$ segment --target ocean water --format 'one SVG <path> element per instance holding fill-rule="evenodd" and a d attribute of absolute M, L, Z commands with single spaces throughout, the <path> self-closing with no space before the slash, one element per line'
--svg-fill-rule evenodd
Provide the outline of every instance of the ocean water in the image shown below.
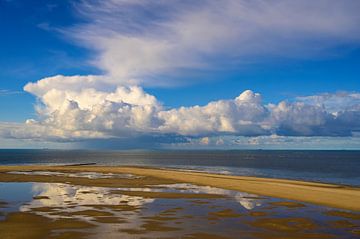
<path fill-rule="evenodd" d="M 360 151 L 334 151 L 280 150 L 252 150 L 230 151 L 100 151 L 78 150 L 0 150 L 0 165 L 54 164 L 56 165 L 69 164 L 95 163 L 98 165 L 125 165 L 148 166 L 164 168 L 176 168 L 186 170 L 202 171 L 235 175 L 240 175 L 294 179 L 332 183 L 356 186 L 360 186 Z"/>

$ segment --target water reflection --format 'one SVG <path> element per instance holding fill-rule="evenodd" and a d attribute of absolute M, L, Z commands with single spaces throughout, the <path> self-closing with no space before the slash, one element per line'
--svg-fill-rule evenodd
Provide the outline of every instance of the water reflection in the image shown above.
<path fill-rule="evenodd" d="M 205 230 L 209 225 L 207 217 L 214 210 L 210 207 L 199 207 L 191 200 L 181 199 L 174 199 L 170 200 L 159 198 L 150 198 L 126 195 L 126 191 L 167 192 L 172 192 L 188 194 L 217 194 L 225 195 L 235 200 L 229 203 L 227 198 L 221 198 L 217 201 L 210 204 L 220 208 L 225 206 L 237 211 L 235 202 L 246 203 L 242 197 L 247 196 L 257 196 L 244 193 L 237 193 L 227 190 L 203 186 L 198 186 L 190 184 L 182 184 L 160 185 L 143 188 L 111 188 L 84 186 L 56 183 L 32 183 L 30 188 L 26 189 L 31 196 L 27 202 L 23 202 L 17 211 L 24 212 L 28 212 L 56 220 L 68 218 L 75 220 L 81 220 L 96 225 L 96 228 L 86 230 L 94 234 L 94 238 L 99 238 L 105 231 L 108 238 L 120 238 L 118 237 L 128 238 L 133 232 L 135 236 L 139 233 L 146 234 L 146 238 L 157 238 L 170 229 L 172 236 L 180 236 L 185 232 L 189 233 L 195 230 L 192 225 L 196 222 L 201 222 L 197 230 Z M 220 223 L 224 226 L 229 227 L 234 223 L 229 219 Z M 213 231 L 218 230 L 223 226 L 219 225 Z M 210 203 L 211 198 L 202 200 Z M 181 230 L 177 229 L 181 223 Z M 11 202 L 11 197 L 6 200 Z M 119 192 L 113 193 L 115 189 Z"/>
<path fill-rule="evenodd" d="M 185 193 L 185 192 L 200 193 L 215 194 L 222 195 L 226 195 L 232 198 L 233 198 L 245 208 L 249 210 L 254 209 L 254 208 L 262 205 L 261 200 L 262 202 L 262 198 L 261 198 L 256 195 L 243 192 L 241 192 L 230 190 L 207 186 L 197 186 L 197 185 L 182 183 L 184 184 L 180 184 L 162 185 L 169 188 L 173 188 L 181 191 Z"/>
<path fill-rule="evenodd" d="M 178 183 L 176 184 L 170 184 L 151 186 L 144 188 L 118 188 L 119 190 L 130 191 L 156 192 L 175 192 L 193 194 L 209 194 L 224 195 L 234 199 L 236 201 L 246 209 L 251 210 L 262 205 L 263 198 L 258 197 L 257 195 L 241 192 L 230 190 L 223 189 L 209 186 L 201 186 L 192 184 L 184 183 Z"/>
<path fill-rule="evenodd" d="M 85 238 L 158 238 L 162 237 L 175 238 L 217 237 L 222 236 L 232 238 L 236 235 L 240 235 L 244 238 L 258 238 L 251 233 L 266 230 L 273 235 L 279 235 L 279 238 L 294 238 L 292 233 L 300 233 L 297 238 L 307 238 L 302 229 L 307 226 L 305 233 L 315 233 L 311 235 L 320 235 L 319 233 L 331 233 L 342 238 L 350 238 L 358 225 L 357 221 L 349 218 L 350 213 L 328 212 L 328 208 L 305 204 L 300 207 L 289 207 L 291 202 L 270 198 L 261 198 L 256 195 L 206 186 L 199 186 L 185 183 L 157 185 L 153 186 L 139 185 L 139 188 L 112 188 L 85 186 L 56 183 L 0 183 L 0 221 L 5 219 L 7 213 L 17 211 L 34 214 L 52 219 L 48 221 L 57 222 L 64 220 L 72 220 L 85 222 L 94 226 L 85 230 L 91 234 Z M 206 197 L 200 198 L 182 197 L 162 198 L 157 192 L 189 194 L 209 194 L 223 195 L 226 197 Z M 135 196 L 128 192 L 153 192 L 154 196 L 143 196 L 139 193 Z M 353 228 L 343 228 L 349 225 Z M 1 220 L 1 213 L 5 214 Z M 297 231 L 291 231 L 294 227 Z"/>
<path fill-rule="evenodd" d="M 33 196 L 33 194 L 31 190 L 33 185 L 32 183 L 15 183 L 11 182 L 3 183 L 0 182 L 0 220 L 3 220 L 8 213 L 18 211 L 21 206 L 25 203 L 32 200 Z"/>
<path fill-rule="evenodd" d="M 56 183 L 33 183 L 32 191 L 35 199 L 20 207 L 20 211 L 24 212 L 29 211 L 35 211 L 43 216 L 54 218 L 57 217 L 69 217 L 68 214 L 55 214 L 54 211 L 58 211 L 72 213 L 88 209 L 91 209 L 98 205 L 125 205 L 137 207 L 149 203 L 153 202 L 153 199 L 149 199 L 136 196 L 120 195 L 111 194 L 111 188 L 81 186 Z M 53 208 L 53 210 L 47 211 L 38 211 L 39 208 Z"/>

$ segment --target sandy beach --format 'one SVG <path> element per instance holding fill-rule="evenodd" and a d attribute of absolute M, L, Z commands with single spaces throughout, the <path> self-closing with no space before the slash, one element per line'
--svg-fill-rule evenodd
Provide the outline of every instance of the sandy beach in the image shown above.
<path fill-rule="evenodd" d="M 183 171 L 178 170 L 135 167 L 117 167 L 95 166 L 0 166 L 0 181 L 41 181 L 43 177 L 39 177 L 24 175 L 16 175 L 16 177 L 3 173 L 10 171 L 28 171 L 33 170 L 78 172 L 82 172 L 86 171 L 104 173 L 128 173 L 145 176 L 151 176 L 153 180 L 162 179 L 159 181 L 183 182 L 216 187 L 261 195 L 294 200 L 332 207 L 336 208 L 360 211 L 360 188 L 338 185 L 290 180 L 252 177 L 235 176 Z M 108 186 L 117 187 L 116 181 L 109 180 L 105 184 Z M 101 185 L 102 180 L 94 184 Z M 78 179 L 75 183 L 81 183 Z"/>
<path fill-rule="evenodd" d="M 113 167 L 81 165 L 82 166 L 0 166 L 0 239 L 28 239 L 49 238 L 53 239 L 84 238 L 195 238 L 203 239 L 222 238 L 334 238 L 352 238 L 360 235 L 360 188 L 346 186 L 278 179 L 234 176 L 167 169 L 161 169 L 138 167 Z"/>

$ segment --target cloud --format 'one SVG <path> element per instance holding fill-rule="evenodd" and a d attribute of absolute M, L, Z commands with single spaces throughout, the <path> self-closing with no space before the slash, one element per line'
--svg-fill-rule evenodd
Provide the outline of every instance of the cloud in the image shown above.
<path fill-rule="evenodd" d="M 46 78 L 35 83 L 28 83 L 24 89 L 38 98 L 40 102 L 37 108 L 39 120 L 28 119 L 27 126 L 36 129 L 36 135 L 42 135 L 42 132 L 49 132 L 53 136 L 63 139 L 72 138 L 132 137 L 147 134 L 173 134 L 189 136 L 194 136 L 225 133 L 248 135 L 258 135 L 267 134 L 269 129 L 264 121 L 269 114 L 267 108 L 262 104 L 260 95 L 251 91 L 245 91 L 233 100 L 221 100 L 210 103 L 204 106 L 185 107 L 167 110 L 162 107 L 161 103 L 157 101 L 155 97 L 146 93 L 139 86 L 119 86 L 111 90 L 96 90 L 95 86 L 97 77 L 74 76 L 70 77 L 56 76 L 51 78 Z M 17 130 L 17 135 L 27 136 L 21 130 Z M 47 127 L 52 130 L 47 131 Z"/>
<path fill-rule="evenodd" d="M 311 96 L 299 97 L 296 98 L 297 101 L 303 102 L 310 105 L 316 105 L 314 106 L 324 107 L 327 111 L 335 113 L 336 112 L 347 110 L 356 110 L 357 106 L 358 108 L 360 104 L 360 94 L 355 92 L 351 93 L 347 92 L 336 92 L 338 93 L 330 94 L 328 93 Z M 343 107 L 345 106 L 346 108 Z"/>
<path fill-rule="evenodd" d="M 184 84 L 194 82 L 182 78 L 180 83 L 174 76 L 185 70 L 206 70 L 223 69 L 246 64 L 263 62 L 270 58 L 303 58 L 327 55 L 341 45 L 358 45 L 360 38 L 360 2 L 350 0 L 340 1 L 326 0 L 312 1 L 308 0 L 300 1 L 275 0 L 269 1 L 258 0 L 252 1 L 241 0 L 203 1 L 147 1 L 143 0 L 129 1 L 116 0 L 90 1 L 85 0 L 76 5 L 76 9 L 85 22 L 68 29 L 63 30 L 69 37 L 79 44 L 97 52 L 97 56 L 92 63 L 106 72 L 116 84 L 139 84 L 149 86 Z M 172 77 L 160 77 L 164 75 Z"/>
<path fill-rule="evenodd" d="M 360 131 L 360 113 L 359 109 L 360 103 L 360 93 L 349 93 L 343 92 L 331 94 L 329 93 L 297 98 L 295 102 L 290 103 L 285 101 L 281 102 L 277 105 L 270 105 L 272 116 L 272 124 L 277 125 L 277 133 L 281 135 L 319 136 L 350 136 Z"/>
<path fill-rule="evenodd" d="M 186 137 L 195 138 L 201 138 L 200 143 L 208 145 L 214 141 L 207 137 L 223 135 L 254 136 L 276 135 L 289 136 L 356 136 L 360 131 L 360 104 L 355 99 L 359 99 L 360 93 L 330 93 L 298 98 L 293 100 L 283 101 L 277 104 L 265 104 L 260 94 L 247 90 L 234 99 L 213 101 L 203 106 L 182 107 L 171 109 L 164 108 L 155 96 L 148 94 L 140 86 L 109 86 L 97 80 L 100 76 L 57 76 L 45 78 L 35 83 L 28 83 L 23 89 L 39 98 L 37 107 L 38 119 L 28 119 L 25 124 L 8 123 L 0 125 L 0 135 L 7 138 L 31 139 L 57 141 L 73 141 L 95 139 L 109 139 L 150 138 L 162 142 L 171 143 L 171 138 L 178 142 L 187 142 Z M 219 139 L 219 144 L 224 143 Z"/>
<path fill-rule="evenodd" d="M 25 86 L 24 90 L 35 95 L 42 102 L 37 107 L 37 111 L 40 117 L 41 121 L 28 120 L 27 125 L 38 127 L 53 128 L 59 138 L 67 138 L 70 133 L 76 138 L 90 138 L 109 137 L 113 136 L 120 137 L 128 136 L 140 132 L 150 132 L 160 124 L 160 119 L 155 117 L 155 112 L 158 112 L 162 107 L 155 97 L 144 92 L 141 87 L 135 86 L 119 86 L 111 91 L 107 91 L 105 86 L 102 90 L 98 90 L 99 86 L 95 76 L 74 76 L 70 77 L 58 76 L 50 78 L 46 78 L 35 83 L 30 83 Z"/>
<path fill-rule="evenodd" d="M 245 91 L 236 98 L 232 100 L 222 100 L 211 102 L 204 106 L 184 107 L 160 112 L 159 117 L 164 120 L 164 124 L 159 128 L 163 131 L 168 132 L 175 132 L 186 135 L 196 135 L 216 133 L 236 133 L 244 135 L 257 135 L 266 134 L 267 130 L 267 125 L 263 122 L 268 115 L 266 107 L 262 104 L 260 95 L 249 90 Z"/>

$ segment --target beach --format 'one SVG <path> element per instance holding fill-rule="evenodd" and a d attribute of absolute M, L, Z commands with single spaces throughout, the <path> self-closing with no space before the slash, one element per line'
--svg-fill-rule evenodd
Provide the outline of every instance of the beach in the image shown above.
<path fill-rule="evenodd" d="M 274 197 L 295 200 L 338 208 L 360 211 L 360 188 L 340 185 L 336 185 L 312 182 L 308 182 L 292 180 L 237 176 L 214 174 L 166 169 L 160 169 L 140 167 L 121 167 L 99 166 L 0 166 L 0 172 L 15 171 L 43 170 L 58 171 L 64 171 L 83 172 L 81 171 L 116 173 L 128 173 L 145 176 L 149 176 L 165 180 L 171 180 L 177 182 L 183 182 L 216 187 Z M 1 173 L 0 180 L 21 180 L 21 177 L 14 179 L 6 179 L 10 176 L 5 176 Z M 31 178 L 31 180 L 41 180 L 40 176 L 39 178 Z M 22 180 L 30 180 L 25 178 Z"/>
<path fill-rule="evenodd" d="M 71 238 L 75 236 L 79 238 L 115 238 L 120 235 L 124 238 L 156 238 L 160 237 L 209 238 L 232 238 L 233 233 L 240 233 L 248 238 L 313 238 L 331 238 L 339 233 L 347 233 L 354 236 L 360 234 L 360 191 L 358 187 L 292 180 L 224 175 L 182 170 L 139 167 L 118 167 L 85 165 L 77 166 L 0 166 L 0 183 L 4 188 L 0 194 L 0 209 L 5 208 L 0 221 L 0 238 L 24 238 L 24 230 L 17 229 L 35 228 L 25 238 Z M 19 206 L 10 210 L 11 200 L 16 201 L 7 194 L 6 189 L 11 190 L 18 185 L 26 189 L 21 189 L 15 193 L 21 199 L 26 190 L 30 196 Z M 319 225 L 315 219 L 323 217 L 328 223 L 326 227 Z M 198 228 L 193 228 L 188 223 L 195 220 L 199 224 Z M 106 237 L 99 236 L 99 231 L 108 233 Z M 219 225 L 222 231 L 219 235 L 215 225 Z M 1 196 L 10 198 L 7 202 Z M 51 217 L 51 221 L 45 220 Z M 208 229 L 214 227 L 214 231 Z"/>

